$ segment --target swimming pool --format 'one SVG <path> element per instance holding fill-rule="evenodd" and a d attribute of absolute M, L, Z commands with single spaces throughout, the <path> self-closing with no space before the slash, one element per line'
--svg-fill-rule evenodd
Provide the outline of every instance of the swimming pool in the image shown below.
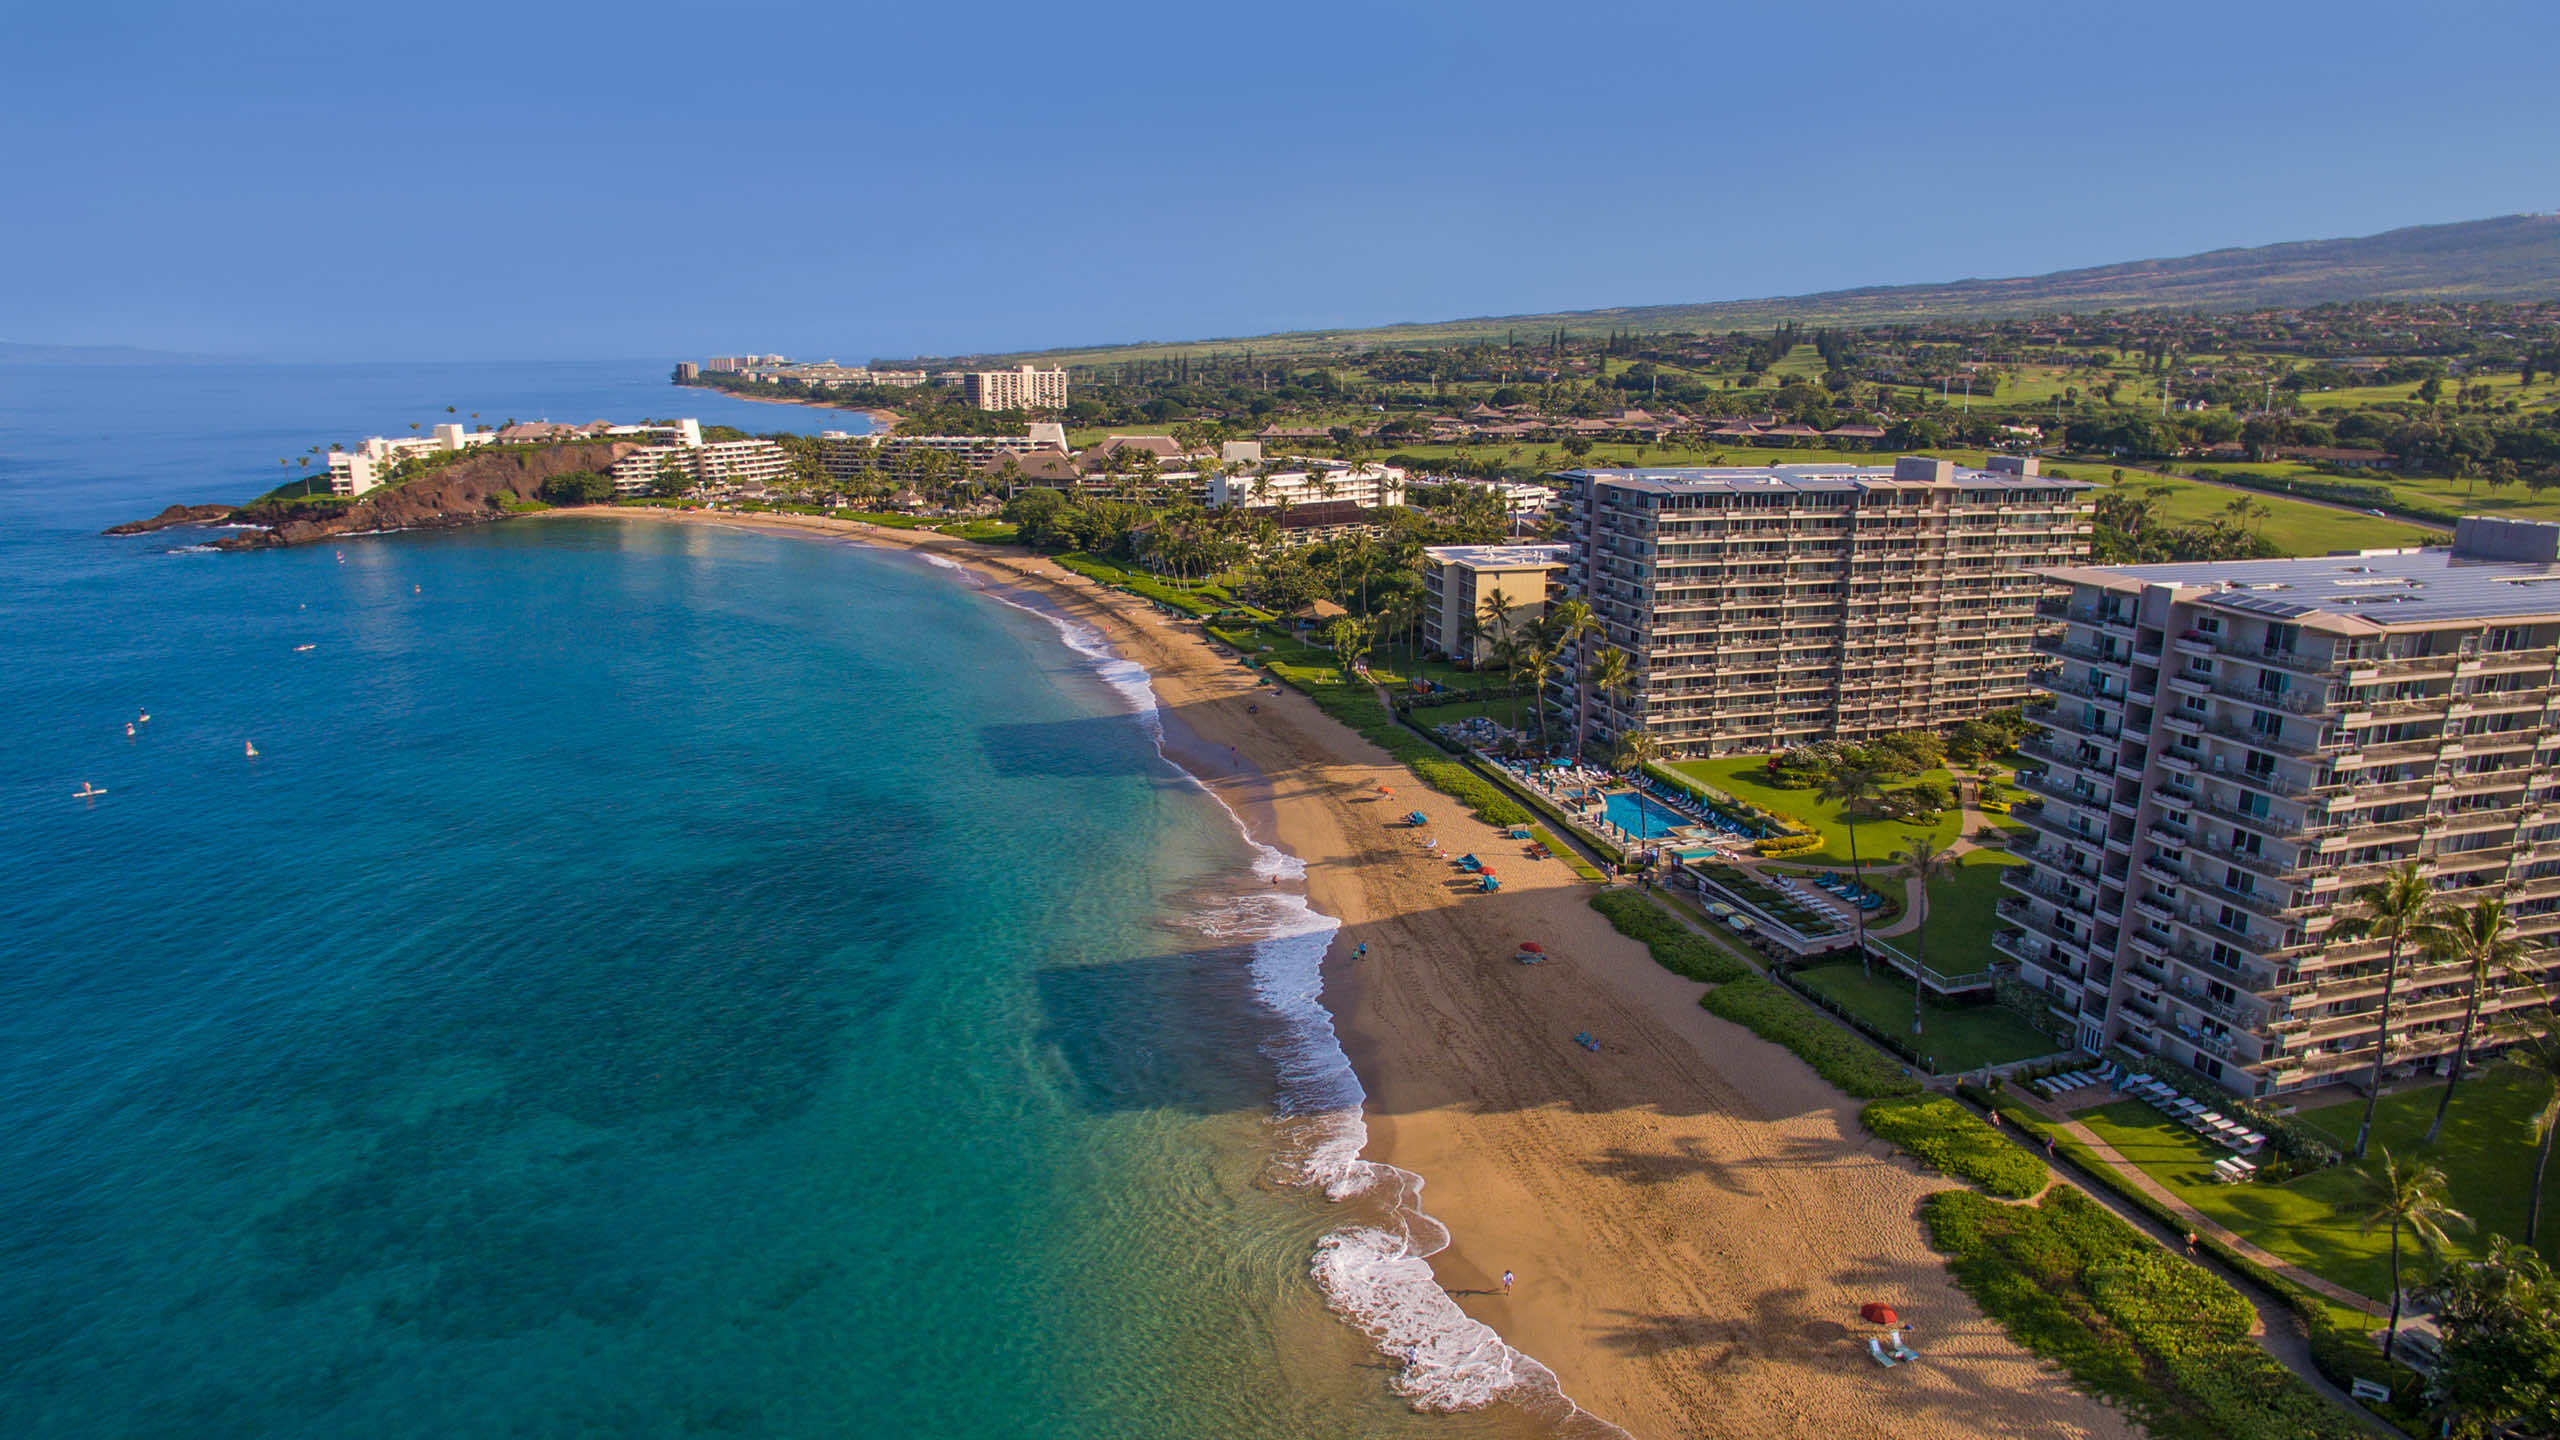
<path fill-rule="evenodd" d="M 1606 794 L 1603 799 L 1604 813 L 1609 822 L 1628 834 L 1641 838 L 1651 838 L 1666 835 L 1678 828 L 1697 823 L 1635 792 L 1620 791 Z"/>

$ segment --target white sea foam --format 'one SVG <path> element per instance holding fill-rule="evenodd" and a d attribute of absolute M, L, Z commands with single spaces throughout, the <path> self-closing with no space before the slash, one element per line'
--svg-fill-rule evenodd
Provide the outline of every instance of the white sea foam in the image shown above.
<path fill-rule="evenodd" d="M 1624 1432 L 1575 1406 L 1546 1367 L 1506 1343 L 1492 1328 L 1465 1314 L 1438 1281 L 1427 1259 L 1451 1243 L 1448 1229 L 1421 1208 L 1422 1176 L 1365 1158 L 1364 1093 L 1322 1000 L 1322 963 L 1342 922 L 1317 911 L 1294 885 L 1305 879 L 1304 861 L 1258 839 L 1222 797 L 1165 753 L 1162 720 L 1148 671 L 1115 653 L 1094 628 L 990 588 L 988 594 L 1049 622 L 1128 704 L 1168 763 L 1223 808 L 1253 854 L 1254 888 L 1206 906 L 1194 920 L 1208 936 L 1250 943 L 1252 990 L 1279 1022 L 1278 1033 L 1262 1047 L 1278 1068 L 1275 1163 L 1285 1182 L 1319 1189 L 1335 1203 L 1358 1199 L 1381 1219 L 1332 1231 L 1319 1241 L 1310 1271 L 1333 1309 L 1400 1367 L 1394 1386 L 1419 1411 L 1457 1411 L 1508 1400 L 1557 1423 L 1560 1435 L 1624 1437 Z M 963 567 L 928 553 L 924 558 L 966 573 Z"/>

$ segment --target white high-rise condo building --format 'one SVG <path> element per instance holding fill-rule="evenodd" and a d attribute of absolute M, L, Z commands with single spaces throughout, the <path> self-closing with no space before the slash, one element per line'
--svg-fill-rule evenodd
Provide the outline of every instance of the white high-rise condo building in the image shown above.
<path fill-rule="evenodd" d="M 968 402 L 974 407 L 991 411 L 1049 409 L 1062 409 L 1067 403 L 1067 374 L 1061 366 L 1044 370 L 1026 365 L 1014 369 L 965 373 L 962 381 Z"/>
<path fill-rule="evenodd" d="M 1634 682 L 1616 697 L 1583 688 L 1577 668 L 1597 647 L 1569 647 L 1560 682 L 1567 705 L 1592 714 L 1605 736 L 1641 726 L 1674 755 L 1750 754 L 1830 739 L 1858 741 L 1909 728 L 1937 727 L 2030 698 L 2038 601 L 2055 587 L 2037 571 L 2087 559 L 2092 528 L 2090 484 L 2040 475 L 2036 459 L 1994 455 L 1983 469 L 1909 456 L 1890 467 L 1802 466 L 1575 471 L 1562 475 L 1568 589 L 1590 604 L 1606 644 L 1629 652 Z"/>
<path fill-rule="evenodd" d="M 2047 609 L 2066 628 L 2044 648 L 2061 665 L 2042 686 L 2053 702 L 2027 752 L 2042 769 L 2025 782 L 2041 803 L 2019 810 L 2038 838 L 2006 880 L 1996 943 L 2092 1053 L 2114 1043 L 2162 1058 L 2244 1094 L 2267 1095 L 2335 1081 L 2362 1082 L 2372 1065 L 2388 942 L 2342 936 L 2356 891 L 2412 861 L 2451 904 L 2500 897 L 2546 977 L 2560 926 L 2560 697 L 2560 524 L 2465 518 L 2452 546 L 2314 558 L 2056 570 L 2070 594 Z M 2468 996 L 2464 967 L 2418 953 L 2397 984 L 2386 1062 L 2394 1071 L 2432 1067 L 2455 1048 Z M 2486 1014 L 2545 1003 L 2526 983 L 2493 976 Z"/>

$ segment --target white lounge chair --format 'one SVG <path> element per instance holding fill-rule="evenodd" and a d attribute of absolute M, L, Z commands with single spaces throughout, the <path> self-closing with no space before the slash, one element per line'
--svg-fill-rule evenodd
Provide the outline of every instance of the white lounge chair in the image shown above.
<path fill-rule="evenodd" d="M 1871 1336 L 1866 1344 L 1872 1358 L 1881 1366 L 1890 1369 L 1901 1362 L 1886 1351 L 1881 1338 Z"/>

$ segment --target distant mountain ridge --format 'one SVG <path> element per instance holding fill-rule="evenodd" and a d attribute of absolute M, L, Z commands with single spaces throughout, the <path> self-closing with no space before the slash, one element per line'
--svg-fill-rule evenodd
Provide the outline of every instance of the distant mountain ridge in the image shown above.
<path fill-rule="evenodd" d="M 1322 344 L 1435 345 L 1543 330 L 1723 331 L 1764 328 L 1782 323 L 1875 325 L 1935 319 L 1990 319 L 2109 309 L 2234 311 L 2351 301 L 2422 298 L 2474 301 L 2560 300 L 2560 214 L 2529 213 L 2475 221 L 2408 227 L 2369 236 L 2222 249 L 2184 257 L 2137 261 L 2024 277 L 1865 287 L 1797 296 L 1539 313 L 1187 342 L 1162 342 L 1030 352 L 1001 358 L 1079 360 L 1088 357 L 1218 351 Z"/>

